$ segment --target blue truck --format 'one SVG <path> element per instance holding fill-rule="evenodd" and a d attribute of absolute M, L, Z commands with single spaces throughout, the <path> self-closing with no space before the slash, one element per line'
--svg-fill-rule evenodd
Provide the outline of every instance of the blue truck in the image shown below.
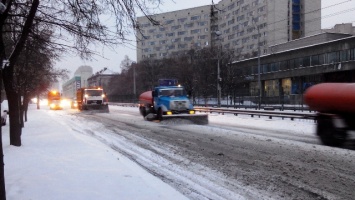
<path fill-rule="evenodd" d="M 144 92 L 139 96 L 139 109 L 141 114 L 145 119 L 150 120 L 158 120 L 160 121 L 168 119 L 177 118 L 187 119 L 197 124 L 208 124 L 208 114 L 197 114 L 183 86 L 179 85 L 176 79 L 159 79 L 159 86 L 155 87 L 153 90 Z"/>

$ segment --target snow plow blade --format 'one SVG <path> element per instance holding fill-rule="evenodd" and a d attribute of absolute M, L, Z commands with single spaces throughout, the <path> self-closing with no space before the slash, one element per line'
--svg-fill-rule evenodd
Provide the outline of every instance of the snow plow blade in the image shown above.
<path fill-rule="evenodd" d="M 208 115 L 206 114 L 178 114 L 176 115 L 164 115 L 163 117 L 163 121 L 167 120 L 176 119 L 188 120 L 193 123 L 199 125 L 207 125 L 208 123 Z"/>
<path fill-rule="evenodd" d="M 90 104 L 92 105 L 87 105 L 83 106 L 83 110 L 82 108 L 83 111 L 88 111 L 96 113 L 109 113 L 109 109 L 107 104 Z"/>

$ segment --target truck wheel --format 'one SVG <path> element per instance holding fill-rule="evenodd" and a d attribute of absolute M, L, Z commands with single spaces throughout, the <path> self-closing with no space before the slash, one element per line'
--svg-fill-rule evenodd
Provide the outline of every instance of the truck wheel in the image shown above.
<path fill-rule="evenodd" d="M 161 121 L 163 120 L 163 112 L 161 108 L 159 108 L 157 114 L 157 119 Z"/>
<path fill-rule="evenodd" d="M 330 117 L 325 118 L 321 117 L 323 118 L 318 119 L 317 130 L 317 134 L 320 138 L 323 144 L 329 146 L 339 147 L 343 145 L 345 143 L 347 136 L 347 134 L 345 130 L 340 130 L 335 127 Z"/>
<path fill-rule="evenodd" d="M 144 119 L 147 115 L 146 107 L 141 107 L 140 110 L 143 117 Z"/>

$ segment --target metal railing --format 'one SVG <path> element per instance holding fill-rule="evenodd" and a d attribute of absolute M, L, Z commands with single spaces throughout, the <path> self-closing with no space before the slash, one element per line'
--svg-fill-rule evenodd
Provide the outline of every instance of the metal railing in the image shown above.
<path fill-rule="evenodd" d="M 282 118 L 283 119 L 288 118 L 292 120 L 297 119 L 306 119 L 315 120 L 316 118 L 316 114 L 314 113 L 306 113 L 294 112 L 276 111 L 256 110 L 250 110 L 230 109 L 217 108 L 203 107 L 195 107 L 195 110 L 200 112 L 209 113 L 218 113 L 223 115 L 225 114 L 229 114 L 240 115 L 238 114 L 245 115 L 249 115 L 252 117 L 256 116 L 260 117 L 261 116 L 265 116 L 271 119 L 274 117 Z"/>
<path fill-rule="evenodd" d="M 242 109 L 220 108 L 206 107 L 195 107 L 195 110 L 199 112 L 208 113 L 216 113 L 224 115 L 225 114 L 244 115 L 248 115 L 252 117 L 259 117 L 263 116 L 268 118 L 271 119 L 274 117 L 282 118 L 283 119 L 287 118 L 292 120 L 297 119 L 305 119 L 316 120 L 316 113 L 312 113 L 311 111 L 307 112 L 295 112 L 279 111 L 267 110 L 270 108 L 265 107 L 266 110 L 264 110 Z M 138 107 L 138 104 L 134 103 L 109 103 L 109 105 L 113 105 L 127 107 Z"/>

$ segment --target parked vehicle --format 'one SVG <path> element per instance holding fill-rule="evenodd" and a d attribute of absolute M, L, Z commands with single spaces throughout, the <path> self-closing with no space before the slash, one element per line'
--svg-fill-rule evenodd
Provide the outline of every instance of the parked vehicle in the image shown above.
<path fill-rule="evenodd" d="M 355 105 L 354 107 L 355 99 L 355 83 L 321 83 L 323 84 L 318 84 L 311 87 L 305 92 L 304 97 L 305 103 L 309 106 L 311 110 L 317 111 L 317 131 L 316 133 L 320 138 L 323 144 L 331 146 L 340 146 L 344 144 L 347 140 L 349 131 L 355 131 Z"/>
<path fill-rule="evenodd" d="M 196 114 L 195 110 L 186 93 L 184 87 L 177 84 L 177 80 L 173 79 L 160 79 L 159 82 L 159 86 L 155 87 L 153 91 L 147 91 L 143 93 L 139 96 L 139 108 L 140 112 L 146 119 L 151 120 L 156 119 L 161 121 L 170 118 L 181 118 L 188 119 L 198 124 L 208 124 L 208 114 Z"/>
<path fill-rule="evenodd" d="M 3 100 L 3 102 L 1 102 L 1 126 L 5 126 L 7 122 L 8 110 L 8 102 L 7 100 Z"/>

